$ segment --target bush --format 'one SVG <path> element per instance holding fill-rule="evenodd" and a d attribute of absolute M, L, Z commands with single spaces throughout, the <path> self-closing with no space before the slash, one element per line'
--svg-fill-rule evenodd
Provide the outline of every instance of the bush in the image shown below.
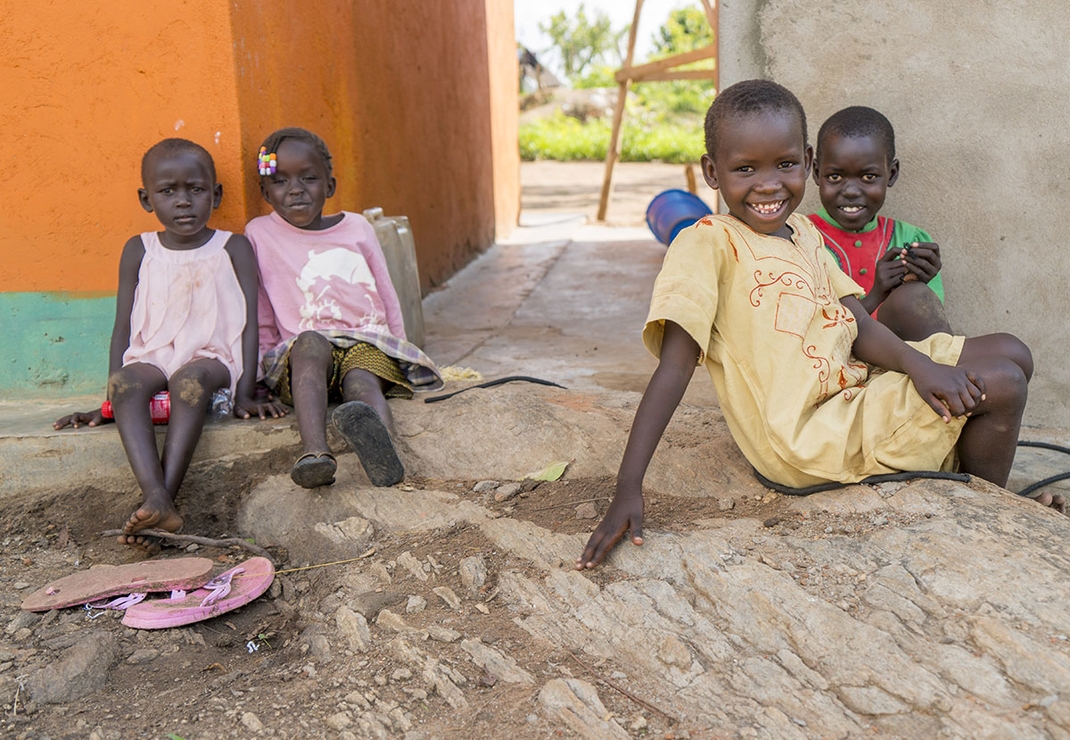
<path fill-rule="evenodd" d="M 520 156 L 525 161 L 544 159 L 563 161 L 590 160 L 601 161 L 605 159 L 611 132 L 611 122 L 607 119 L 589 120 L 584 124 L 558 111 L 547 117 L 522 125 L 519 132 Z M 671 163 L 697 162 L 705 150 L 701 125 L 688 125 L 666 122 L 649 127 L 633 116 L 626 116 L 622 130 L 622 145 L 621 162 L 661 161 Z"/>

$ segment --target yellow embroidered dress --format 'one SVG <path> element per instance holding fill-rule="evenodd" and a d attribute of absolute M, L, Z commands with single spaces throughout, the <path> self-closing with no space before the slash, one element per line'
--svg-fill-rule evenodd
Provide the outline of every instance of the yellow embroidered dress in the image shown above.
<path fill-rule="evenodd" d="M 645 346 L 658 357 L 666 319 L 680 325 L 698 344 L 732 434 L 748 461 L 769 480 L 799 488 L 827 481 L 854 482 L 870 475 L 906 470 L 950 470 L 954 462 L 954 447 L 965 419 L 945 423 L 918 394 L 907 375 L 873 369 L 850 354 L 857 332 L 855 318 L 838 298 L 863 293 L 859 286 L 838 269 L 812 222 L 794 213 L 787 222 L 794 234 L 791 240 L 759 234 L 732 216 L 709 216 L 680 233 L 669 249 L 655 286 L 643 337 Z M 956 364 L 965 338 L 939 334 L 911 345 L 943 364 Z"/>

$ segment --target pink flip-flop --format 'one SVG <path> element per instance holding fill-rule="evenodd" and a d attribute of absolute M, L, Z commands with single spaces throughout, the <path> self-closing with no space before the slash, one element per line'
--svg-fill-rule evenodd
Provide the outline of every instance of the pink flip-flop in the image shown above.
<path fill-rule="evenodd" d="M 216 576 L 196 590 L 187 594 L 181 593 L 168 598 L 142 601 L 126 609 L 122 621 L 125 626 L 143 629 L 160 629 L 180 626 L 208 619 L 230 611 L 248 603 L 265 592 L 273 581 L 275 573 L 274 567 L 268 559 L 261 557 L 252 557 L 241 564 Z"/>
<path fill-rule="evenodd" d="M 160 592 L 198 588 L 208 581 L 214 564 L 208 558 L 172 558 L 174 559 L 150 560 L 116 566 L 102 565 L 74 573 L 44 586 L 25 598 L 22 604 L 21 609 L 35 612 L 68 607 L 99 601 L 108 597 L 136 593 Z"/>

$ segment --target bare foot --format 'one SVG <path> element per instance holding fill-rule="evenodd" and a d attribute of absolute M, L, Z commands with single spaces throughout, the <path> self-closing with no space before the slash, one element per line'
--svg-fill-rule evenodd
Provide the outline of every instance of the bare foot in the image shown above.
<path fill-rule="evenodd" d="M 1044 491 L 1034 499 L 1038 503 L 1047 507 L 1052 508 L 1061 513 L 1065 514 L 1067 513 L 1065 496 L 1061 493 L 1048 491 Z"/>
<path fill-rule="evenodd" d="M 142 530 L 152 528 L 161 529 L 170 532 L 177 532 L 183 524 L 183 519 L 169 503 L 162 506 L 156 506 L 147 501 L 140 508 L 133 513 L 123 527 L 124 533 L 118 537 L 118 543 L 147 550 L 154 550 L 159 549 L 159 538 L 136 534 Z"/>

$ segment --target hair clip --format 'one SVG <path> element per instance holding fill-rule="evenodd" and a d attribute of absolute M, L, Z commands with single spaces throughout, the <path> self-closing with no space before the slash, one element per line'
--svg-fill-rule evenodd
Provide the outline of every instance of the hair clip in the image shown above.
<path fill-rule="evenodd" d="M 268 153 L 266 147 L 261 146 L 258 157 L 258 167 L 260 176 L 266 176 L 274 174 L 277 169 L 277 157 L 276 153 Z"/>

